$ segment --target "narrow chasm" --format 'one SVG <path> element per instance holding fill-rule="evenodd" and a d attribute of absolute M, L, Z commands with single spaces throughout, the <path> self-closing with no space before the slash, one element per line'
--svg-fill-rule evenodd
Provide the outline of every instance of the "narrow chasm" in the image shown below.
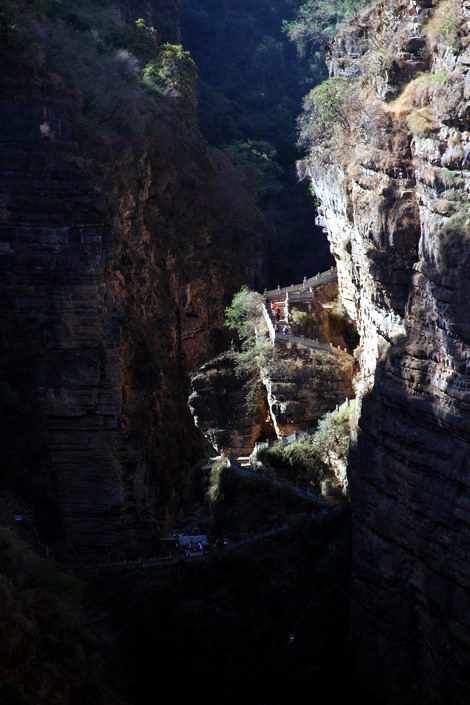
<path fill-rule="evenodd" d="M 19 705 L 146 705 L 151 697 L 220 705 L 282 705 L 309 697 L 337 702 L 353 698 L 366 705 L 467 705 L 470 701 L 470 217 L 469 0 L 2 0 L 0 20 L 0 704 Z"/>

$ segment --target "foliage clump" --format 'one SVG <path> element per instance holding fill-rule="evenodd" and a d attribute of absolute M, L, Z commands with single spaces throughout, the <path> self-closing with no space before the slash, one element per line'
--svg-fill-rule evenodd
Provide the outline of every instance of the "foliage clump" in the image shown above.
<path fill-rule="evenodd" d="M 0 702 L 18 705 L 49 705 L 53 703 L 92 703 L 96 705 L 110 705 L 115 701 L 102 682 L 102 676 L 96 662 L 96 652 L 81 603 L 84 595 L 85 581 L 59 571 L 53 564 L 40 558 L 4 529 L 0 530 Z"/>
<path fill-rule="evenodd" d="M 195 65 L 189 53 L 178 45 L 165 44 L 159 49 L 156 59 L 148 63 L 143 70 L 143 81 L 146 86 L 160 95 L 180 101 L 194 115 L 196 107 L 196 95 L 195 90 L 197 74 Z"/>
<path fill-rule="evenodd" d="M 304 328 L 307 323 L 308 319 L 308 312 L 293 308 L 291 312 L 292 319 L 295 325 L 301 327 L 299 328 Z"/>
<path fill-rule="evenodd" d="M 326 135 L 331 134 L 337 125 L 346 129 L 349 127 L 349 110 L 348 99 L 350 95 L 350 85 L 344 77 L 331 77 L 308 93 L 303 102 L 303 113 L 299 119 L 300 137 L 300 145 L 313 145 L 317 140 L 324 139 Z"/>
<path fill-rule="evenodd" d="M 245 185 L 253 191 L 259 200 L 274 196 L 282 191 L 283 187 L 281 182 L 282 170 L 276 159 L 277 153 L 273 146 L 267 141 L 244 139 L 235 141 L 227 145 L 224 150 L 241 170 L 244 178 Z"/>
<path fill-rule="evenodd" d="M 325 477 L 331 477 L 334 473 L 334 464 L 339 461 L 346 462 L 350 440 L 350 431 L 354 405 L 352 404 L 341 411 L 328 413 L 320 420 L 315 434 L 285 446 L 281 444 L 261 448 L 257 455 L 258 460 L 272 469 L 276 474 L 292 481 L 299 481 L 307 482 L 318 488 Z"/>
<path fill-rule="evenodd" d="M 317 49 L 324 49 L 333 38 L 339 24 L 368 4 L 371 0 L 309 0 L 300 6 L 296 16 L 293 20 L 284 22 L 284 29 L 291 40 L 295 43 L 300 54 Z"/>
<path fill-rule="evenodd" d="M 71 0 L 41 0 L 12 2 L 7 0 L 0 10 L 0 55 L 3 61 L 15 65 L 16 85 L 37 86 L 44 93 L 60 96 L 61 100 L 73 105 L 74 131 L 84 144 L 117 145 L 130 139 L 138 141 L 151 135 L 156 117 L 171 113 L 178 119 L 196 111 L 195 89 L 196 71 L 188 54 L 181 47 L 165 44 L 160 47 L 156 28 L 147 25 L 143 19 L 138 19 L 132 26 L 125 23 L 112 0 L 82 0 L 78 3 Z M 5 72 L 1 80 L 9 82 L 9 73 Z"/>
<path fill-rule="evenodd" d="M 260 404 L 264 396 L 263 386 L 261 380 L 261 370 L 268 369 L 272 366 L 274 358 L 274 349 L 269 339 L 256 333 L 255 327 L 262 323 L 262 312 L 263 298 L 259 293 L 252 291 L 244 285 L 241 290 L 234 295 L 231 305 L 225 309 L 225 325 L 232 331 L 236 333 L 240 341 L 240 349 L 235 356 L 235 371 L 237 376 L 245 382 L 246 407 L 248 412 L 252 413 L 259 409 Z"/>
<path fill-rule="evenodd" d="M 448 75 L 442 71 L 432 72 L 421 74 L 407 84 L 399 96 L 388 104 L 387 111 L 396 117 L 401 118 L 405 117 L 408 127 L 412 132 L 425 133 L 432 131 L 436 126 L 430 107 L 432 97 L 450 80 Z"/>
<path fill-rule="evenodd" d="M 263 297 L 258 293 L 251 290 L 246 286 L 243 286 L 240 291 L 235 294 L 230 305 L 225 310 L 225 324 L 228 329 L 236 333 L 242 341 L 254 335 L 254 327 L 261 317 L 261 308 L 263 301 Z"/>
<path fill-rule="evenodd" d="M 461 3 L 457 0 L 445 0 L 436 7 L 434 14 L 425 27 L 425 34 L 430 41 L 435 42 L 440 41 L 451 48 L 456 54 L 461 50 L 461 32 L 462 20 L 460 12 L 461 8 Z"/>

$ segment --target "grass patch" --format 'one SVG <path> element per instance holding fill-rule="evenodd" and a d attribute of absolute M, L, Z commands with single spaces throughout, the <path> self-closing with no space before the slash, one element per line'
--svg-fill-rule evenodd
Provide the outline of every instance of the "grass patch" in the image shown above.
<path fill-rule="evenodd" d="M 334 463 L 340 460 L 346 462 L 349 447 L 351 423 L 354 416 L 355 405 L 351 405 L 341 411 L 328 413 L 319 422 L 317 432 L 312 436 L 285 446 L 280 444 L 270 447 L 261 448 L 258 452 L 257 459 L 273 471 L 275 475 L 294 482 L 307 483 L 319 488 L 322 480 L 334 474 Z"/>
<path fill-rule="evenodd" d="M 429 105 L 432 88 L 449 80 L 448 75 L 442 71 L 432 73 L 424 73 L 420 75 L 407 84 L 400 95 L 388 104 L 387 108 L 387 112 L 391 113 L 398 118 L 405 117 L 416 108 L 423 108 Z"/>
<path fill-rule="evenodd" d="M 440 2 L 435 11 L 433 16 L 426 25 L 424 31 L 426 37 L 432 42 L 442 42 L 453 49 L 456 54 L 461 49 L 460 31 L 462 20 L 460 13 L 461 3 L 457 0 L 445 0 Z"/>

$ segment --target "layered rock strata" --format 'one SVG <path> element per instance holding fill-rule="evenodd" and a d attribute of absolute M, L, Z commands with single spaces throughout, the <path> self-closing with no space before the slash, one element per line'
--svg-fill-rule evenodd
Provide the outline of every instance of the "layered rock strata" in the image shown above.
<path fill-rule="evenodd" d="M 268 411 L 261 402 L 259 409 L 247 412 L 246 396 L 247 392 L 246 383 L 236 375 L 235 352 L 226 352 L 202 366 L 191 379 L 192 393 L 188 402 L 195 424 L 218 453 L 225 453 L 233 457 L 246 456 L 252 452 L 255 443 L 261 436 L 274 437 L 274 432 Z"/>
<path fill-rule="evenodd" d="M 224 180 L 230 167 L 219 154 L 210 155 L 194 123 L 161 97 L 161 108 L 149 134 L 89 147 L 80 125 L 84 105 L 56 79 L 43 78 L 51 93 L 41 92 L 20 63 L 14 67 L 22 77 L 18 87 L 12 90 L 8 75 L 1 74 L 0 129 L 1 206 L 0 223 L 0 363 L 13 392 L 35 409 L 42 451 L 30 458 L 23 472 L 39 518 L 39 527 L 50 542 L 60 538 L 68 557 L 119 553 L 152 533 L 156 525 L 171 526 L 188 469 L 197 458 L 201 442 L 194 429 L 186 404 L 189 383 L 186 373 L 221 348 L 224 298 L 257 270 L 262 253 L 251 252 L 249 273 L 229 256 L 232 246 L 228 222 L 236 222 L 240 203 L 234 205 L 227 196 Z M 126 3 L 132 21 L 141 16 L 141 7 Z M 146 3 L 156 17 L 161 3 Z"/>
<path fill-rule="evenodd" d="M 362 348 L 362 374 L 359 431 L 349 470 L 354 509 L 353 624 L 361 682 L 370 695 L 387 704 L 466 704 L 470 698 L 470 335 L 469 132 L 469 42 L 470 2 L 432 2 L 379 1 L 340 35 L 331 54 L 331 75 L 350 81 L 349 115 L 339 131 L 313 149 L 306 164 L 316 193 L 322 201 L 322 217 L 337 261 L 340 289 L 345 306 L 357 322 Z"/>

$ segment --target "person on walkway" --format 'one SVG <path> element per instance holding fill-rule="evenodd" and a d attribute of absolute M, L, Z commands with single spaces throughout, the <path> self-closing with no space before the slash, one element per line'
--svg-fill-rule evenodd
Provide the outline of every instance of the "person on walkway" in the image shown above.
<path fill-rule="evenodd" d="M 290 334 L 289 333 L 289 330 L 287 325 L 285 325 L 282 330 L 282 333 L 286 335 Z"/>
<path fill-rule="evenodd" d="M 281 315 L 281 311 L 279 307 L 277 307 L 276 310 L 276 317 L 278 322 L 280 321 Z"/>

